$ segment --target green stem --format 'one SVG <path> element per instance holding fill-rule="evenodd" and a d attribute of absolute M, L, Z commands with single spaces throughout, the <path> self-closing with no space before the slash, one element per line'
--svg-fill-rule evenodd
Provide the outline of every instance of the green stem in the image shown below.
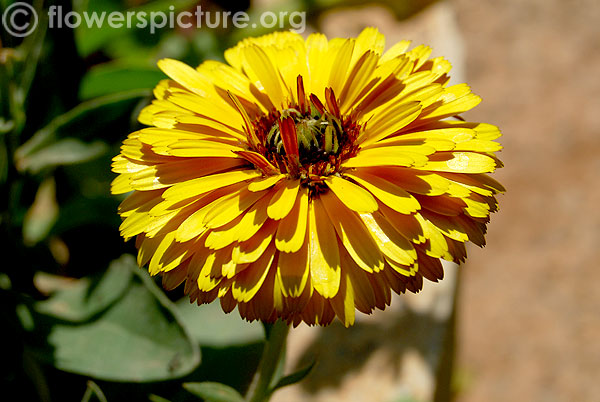
<path fill-rule="evenodd" d="M 266 342 L 258 369 L 252 384 L 246 396 L 246 400 L 250 402 L 264 402 L 268 401 L 271 395 L 271 387 L 277 380 L 277 369 L 284 355 L 285 351 L 287 335 L 289 331 L 289 325 L 283 321 L 277 320 L 270 328 L 267 334 L 267 338 Z"/>

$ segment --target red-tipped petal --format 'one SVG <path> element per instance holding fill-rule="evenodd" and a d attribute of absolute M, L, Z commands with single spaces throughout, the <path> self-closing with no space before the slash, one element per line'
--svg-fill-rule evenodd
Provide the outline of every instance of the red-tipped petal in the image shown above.
<path fill-rule="evenodd" d="M 298 143 L 295 124 L 292 117 L 286 117 L 279 122 L 282 141 L 291 169 L 295 169 L 299 164 L 299 156 Z"/>
<path fill-rule="evenodd" d="M 257 168 L 267 175 L 271 175 L 278 174 L 279 170 L 274 166 L 262 155 L 256 152 L 248 151 L 233 151 L 237 154 L 251 163 Z"/>
<path fill-rule="evenodd" d="M 308 111 L 307 106 L 307 102 L 303 81 L 302 75 L 298 75 L 297 78 L 297 89 L 298 105 L 299 109 L 302 114 L 306 113 Z"/>
<path fill-rule="evenodd" d="M 237 96 L 229 91 L 226 92 L 234 104 L 236 108 L 241 115 L 244 121 L 245 127 L 246 132 L 253 146 L 257 148 L 259 141 L 252 127 L 252 121 L 248 115 L 247 112 L 241 103 Z"/>
<path fill-rule="evenodd" d="M 340 112 L 339 107 L 336 100 L 334 92 L 332 88 L 329 87 L 325 89 L 325 93 L 326 101 L 329 112 L 333 114 L 337 119 L 340 119 Z"/>
<path fill-rule="evenodd" d="M 311 94 L 310 96 L 310 100 L 313 106 L 316 108 L 319 113 L 319 114 L 323 114 L 325 110 L 325 108 L 322 103 L 319 99 L 315 94 Z"/>

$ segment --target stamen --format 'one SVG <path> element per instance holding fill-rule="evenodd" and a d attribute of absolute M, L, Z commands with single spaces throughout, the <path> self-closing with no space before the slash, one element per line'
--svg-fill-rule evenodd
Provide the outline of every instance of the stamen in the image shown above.
<path fill-rule="evenodd" d="M 253 155 L 248 159 L 268 175 L 271 171 L 270 166 L 277 168 L 280 172 L 301 180 L 303 184 L 311 188 L 318 187 L 324 177 L 338 172 L 343 161 L 357 152 L 355 141 L 361 127 L 348 118 L 342 118 L 334 92 L 330 87 L 325 90 L 325 106 L 315 94 L 305 95 L 302 77 L 298 75 L 297 80 L 298 102 L 290 104 L 289 108 L 279 111 L 274 111 L 253 121 L 253 132 L 250 139 L 257 138 L 258 144 L 251 149 L 264 156 L 265 161 L 259 160 Z"/>

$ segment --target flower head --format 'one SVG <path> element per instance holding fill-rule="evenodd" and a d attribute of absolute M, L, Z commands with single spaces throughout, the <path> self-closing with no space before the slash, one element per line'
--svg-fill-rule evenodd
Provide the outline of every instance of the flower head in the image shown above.
<path fill-rule="evenodd" d="M 120 229 L 125 239 L 136 237 L 140 267 L 149 263 L 150 274 L 162 274 L 165 288 L 173 288 L 185 282 L 185 292 L 197 303 L 210 303 L 218 297 L 226 313 L 237 307 L 242 318 L 275 321 L 278 317 L 290 322 L 326 325 L 336 316 L 347 326 L 354 322 L 355 309 L 367 313 L 390 304 L 391 292 L 420 291 L 423 278 L 434 281 L 444 277 L 440 258 L 457 262 L 466 259 L 465 242 L 470 241 L 482 247 L 489 214 L 498 208 L 494 196 L 504 188 L 486 174 L 502 165 L 493 153 L 502 147 L 493 140 L 501 135 L 496 126 L 453 119 L 481 102 L 466 84 L 448 86 L 450 63 L 441 57 L 429 59 L 430 49 L 422 45 L 407 51 L 410 42 L 399 42 L 384 53 L 384 37 L 375 29 L 367 28 L 356 38 L 327 40 L 322 34 L 312 34 L 305 40 L 295 33 L 281 32 L 244 40 L 224 53 L 228 64 L 208 60 L 195 69 L 175 60 L 160 60 L 159 67 L 170 77 L 155 88 L 155 100 L 140 113 L 139 121 L 152 127 L 129 134 L 112 166 L 118 177 L 113 181 L 112 193 L 132 192 L 118 209 L 124 220 Z"/>

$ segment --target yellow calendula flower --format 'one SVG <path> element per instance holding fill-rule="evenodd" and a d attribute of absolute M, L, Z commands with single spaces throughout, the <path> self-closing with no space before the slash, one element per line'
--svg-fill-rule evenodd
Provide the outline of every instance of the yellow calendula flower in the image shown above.
<path fill-rule="evenodd" d="M 124 220 L 119 230 L 126 239 L 136 237 L 139 266 L 149 265 L 149 273 L 162 275 L 165 288 L 171 289 L 185 282 L 185 292 L 197 303 L 210 303 L 218 297 L 226 313 L 237 307 L 242 318 L 272 322 L 279 318 L 291 323 L 328 324 L 337 316 L 345 325 L 353 324 L 356 310 L 367 313 L 390 304 L 391 292 L 420 291 L 423 278 L 434 281 L 444 277 L 440 258 L 457 262 L 465 260 L 465 241 L 482 246 L 489 214 L 498 208 L 494 195 L 505 189 L 487 175 L 502 164 L 493 154 L 502 147 L 493 140 L 501 135 L 496 126 L 453 118 L 481 102 L 466 84 L 448 86 L 450 63 L 441 57 L 429 59 L 431 49 L 420 45 L 408 51 L 409 41 L 397 43 L 384 53 L 384 36 L 370 27 L 356 38 L 327 40 L 323 34 L 311 34 L 305 41 L 300 35 L 284 31 L 244 40 L 224 53 L 228 64 L 208 60 L 195 69 L 175 60 L 160 60 L 159 67 L 170 77 L 155 88 L 155 100 L 140 113 L 139 121 L 152 127 L 129 134 L 112 166 L 118 176 L 111 187 L 114 194 L 131 192 L 118 209 Z"/>

